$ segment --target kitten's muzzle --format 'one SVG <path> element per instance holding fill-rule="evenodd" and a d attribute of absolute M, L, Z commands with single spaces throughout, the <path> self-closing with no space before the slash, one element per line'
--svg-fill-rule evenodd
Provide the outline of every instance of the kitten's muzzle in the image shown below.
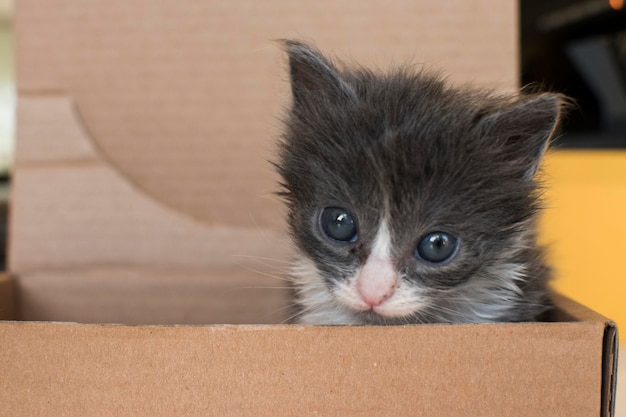
<path fill-rule="evenodd" d="M 394 295 L 399 279 L 398 275 L 393 265 L 389 260 L 373 256 L 370 256 L 365 264 L 358 273 L 356 283 L 356 288 L 360 299 L 363 303 L 363 309 L 375 308 L 381 305 L 387 300 Z"/>

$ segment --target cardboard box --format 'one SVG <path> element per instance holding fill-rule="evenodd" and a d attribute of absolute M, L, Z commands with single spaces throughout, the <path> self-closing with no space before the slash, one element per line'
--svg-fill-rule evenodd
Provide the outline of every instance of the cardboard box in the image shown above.
<path fill-rule="evenodd" d="M 565 298 L 558 298 L 558 322 L 546 323 L 470 325 L 431 325 L 387 327 L 244 326 L 138 326 L 26 322 L 5 322 L 0 325 L 0 353 L 4 359 L 0 366 L 0 416 L 101 415 L 171 416 L 176 415 L 256 416 L 260 415 L 441 416 L 500 416 L 505 415 L 608 416 L 612 413 L 616 373 L 616 329 L 609 320 Z"/>
<path fill-rule="evenodd" d="M 446 69 L 452 80 L 508 89 L 516 88 L 516 3 L 474 0 L 452 4 L 420 1 L 308 2 L 184 1 L 146 0 L 118 1 L 21 0 L 17 5 L 18 141 L 12 196 L 9 263 L 11 272 L 0 280 L 0 416 L 83 415 L 365 415 L 558 415 L 569 416 L 610 415 L 614 402 L 617 329 L 611 321 L 561 296 L 552 323 L 375 327 L 310 327 L 261 324 L 278 323 L 288 316 L 289 294 L 283 279 L 291 252 L 283 227 L 281 205 L 272 195 L 276 178 L 268 162 L 279 126 L 278 118 L 288 99 L 284 60 L 270 39 L 290 37 L 313 39 L 321 48 L 367 65 L 386 67 L 391 62 L 427 62 Z"/>

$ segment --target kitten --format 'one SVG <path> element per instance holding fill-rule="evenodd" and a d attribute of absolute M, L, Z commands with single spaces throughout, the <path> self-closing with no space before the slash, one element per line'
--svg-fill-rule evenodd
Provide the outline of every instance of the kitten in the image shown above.
<path fill-rule="evenodd" d="M 537 244 L 536 228 L 540 189 L 534 177 L 558 122 L 563 100 L 558 94 L 544 94 L 516 97 L 499 96 L 490 92 L 452 88 L 438 77 L 424 71 L 412 72 L 404 67 L 382 75 L 362 68 L 340 68 L 309 45 L 289 40 L 283 42 L 288 56 L 293 100 L 284 127 L 277 166 L 288 211 L 288 222 L 293 240 L 300 254 L 292 279 L 297 292 L 298 324 L 395 324 L 436 322 L 461 323 L 538 320 L 550 307 L 548 282 L 551 272 L 544 259 L 544 251 Z"/>

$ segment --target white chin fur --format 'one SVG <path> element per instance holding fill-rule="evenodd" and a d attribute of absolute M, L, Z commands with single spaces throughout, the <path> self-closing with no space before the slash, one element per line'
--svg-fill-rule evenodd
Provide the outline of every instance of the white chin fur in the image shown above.
<path fill-rule="evenodd" d="M 297 288 L 301 312 L 296 318 L 296 322 L 301 324 L 318 325 L 330 324 L 331 325 L 354 325 L 363 324 L 346 309 L 339 305 L 328 289 L 313 261 L 305 257 L 301 256 L 295 265 L 292 271 L 292 277 Z"/>

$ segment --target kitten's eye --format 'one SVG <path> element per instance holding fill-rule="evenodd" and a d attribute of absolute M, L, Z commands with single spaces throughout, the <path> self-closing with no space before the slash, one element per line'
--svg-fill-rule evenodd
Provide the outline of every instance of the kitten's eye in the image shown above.
<path fill-rule="evenodd" d="M 322 212 L 320 221 L 323 232 L 332 239 L 343 242 L 354 242 L 357 237 L 357 230 L 356 223 L 351 214 L 344 209 L 336 207 L 330 207 L 324 209 Z"/>
<path fill-rule="evenodd" d="M 422 259 L 434 263 L 441 263 L 451 258 L 455 254 L 458 243 L 458 239 L 450 234 L 443 232 L 433 232 L 423 237 L 417 247 L 416 254 Z"/>

